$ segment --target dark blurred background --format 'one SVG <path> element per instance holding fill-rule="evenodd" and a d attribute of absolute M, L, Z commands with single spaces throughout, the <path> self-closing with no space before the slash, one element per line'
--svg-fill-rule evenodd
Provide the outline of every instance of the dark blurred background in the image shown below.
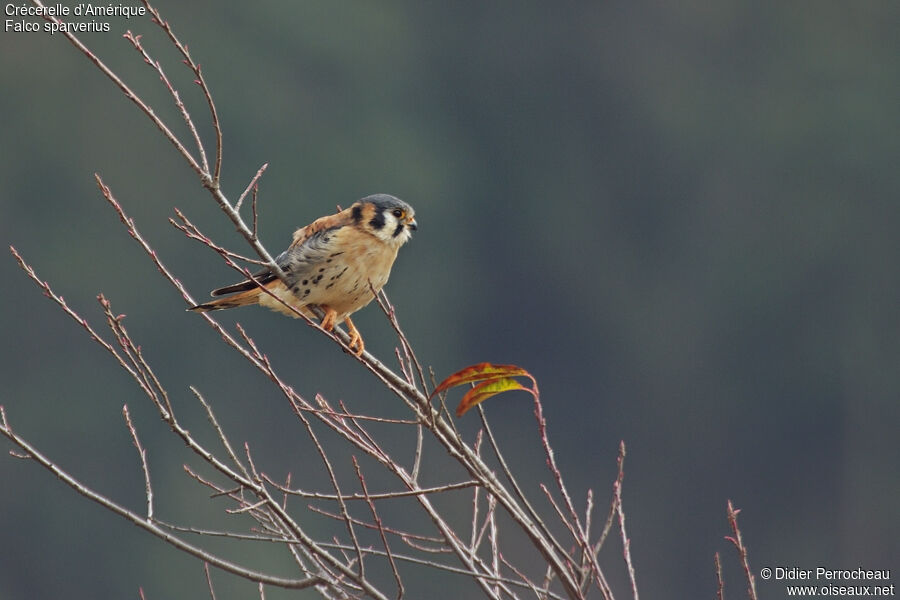
<path fill-rule="evenodd" d="M 740 598 L 745 586 L 726 536 L 726 499 L 735 500 L 753 567 L 897 568 L 900 555 L 900 235 L 900 51 L 897 2 L 484 3 L 480 2 L 160 2 L 158 6 L 201 64 L 218 106 L 225 137 L 224 188 L 235 199 L 262 163 L 270 163 L 260 187 L 260 229 L 269 250 L 281 251 L 295 228 L 371 192 L 391 192 L 414 205 L 421 229 L 400 255 L 387 289 L 418 355 L 440 375 L 483 360 L 526 366 L 540 381 L 551 439 L 580 507 L 590 486 L 605 516 L 619 439 L 628 443 L 624 499 L 640 590 L 645 597 L 710 598 L 715 592 L 713 553 L 723 552 L 727 591 Z M 168 226 L 175 205 L 220 242 L 242 252 L 246 249 L 179 156 L 139 111 L 59 34 L 1 34 L 0 233 L 79 311 L 102 328 L 97 292 L 109 297 L 198 435 L 209 436 L 188 384 L 202 390 L 239 443 L 248 439 L 260 457 L 301 479 L 306 453 L 284 400 L 192 314 L 129 237 L 96 189 L 92 173 L 99 172 L 164 260 L 198 299 L 235 276 L 213 253 Z M 2 402 L 15 428 L 80 478 L 138 511 L 144 506 L 142 476 L 119 411 L 128 402 L 151 459 L 161 518 L 200 524 L 222 509 L 183 475 L 180 463 L 191 461 L 122 372 L 7 259 L 2 259 Z M 0 598 L 135 598 L 140 585 L 149 598 L 205 597 L 202 566 L 77 495 L 37 465 L 0 458 Z M 365 371 L 314 330 L 264 311 L 247 309 L 221 318 L 244 323 L 301 394 L 319 393 L 374 413 L 404 414 Z M 131 28 L 163 64 L 210 141 L 202 95 L 149 20 L 112 18 L 111 31 L 81 36 L 188 139 L 163 86 L 120 34 Z M 530 404 L 523 394 L 489 400 L 486 410 L 536 498 L 538 481 L 547 481 Z M 370 306 L 357 319 L 370 349 L 389 360 L 395 342 L 381 312 Z M 255 597 L 255 586 L 215 572 L 218 599 Z M 628 597 L 617 540 L 601 558 L 622 597 Z M 458 598 L 462 592 L 420 580 L 409 597 Z M 781 597 L 784 585 L 759 581 L 762 597 Z M 269 589 L 268 598 L 310 596 Z M 476 419 L 462 424 L 471 437 Z"/>

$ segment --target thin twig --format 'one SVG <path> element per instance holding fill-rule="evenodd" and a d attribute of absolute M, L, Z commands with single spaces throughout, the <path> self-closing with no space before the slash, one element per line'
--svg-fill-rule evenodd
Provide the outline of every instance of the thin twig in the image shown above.
<path fill-rule="evenodd" d="M 613 497 L 604 527 L 597 541 L 594 545 L 592 551 L 595 557 L 598 554 L 604 543 L 613 524 L 616 512 L 616 507 L 617 503 L 615 497 Z M 624 476 L 624 441 L 620 442 L 619 451 L 617 462 L 618 467 L 616 480 L 613 485 L 615 491 L 616 486 L 621 486 Z"/>
<path fill-rule="evenodd" d="M 194 527 L 181 526 L 162 521 L 157 518 L 153 521 L 160 526 L 170 530 L 207 537 L 218 537 L 246 541 L 263 542 L 277 544 L 294 544 L 299 543 L 297 539 L 255 534 L 246 534 L 229 531 L 223 531 L 206 529 Z"/>
<path fill-rule="evenodd" d="M 82 53 L 122 91 L 124 95 L 136 105 L 155 125 L 185 159 L 193 170 L 203 178 L 204 172 L 202 167 L 162 120 L 147 104 L 67 28 L 61 26 L 60 31 L 78 51 Z M 58 25 L 62 25 L 62 20 L 55 16 L 49 15 L 44 11 L 41 16 L 46 20 Z M 34 5 L 46 9 L 45 5 L 39 0 L 30 0 Z"/>
<path fill-rule="evenodd" d="M 246 195 L 252 191 L 253 191 L 255 196 L 259 179 L 268 167 L 268 163 L 264 163 L 250 181 L 248 185 L 235 204 L 235 210 L 239 212 Z M 254 213 L 256 212 L 254 208 Z"/>
<path fill-rule="evenodd" d="M 147 520 L 154 520 L 153 507 L 153 495 L 149 471 L 145 449 L 141 445 L 135 428 L 131 420 L 127 404 L 123 406 L 123 415 L 135 446 L 138 451 L 145 480 L 145 489 L 147 508 L 146 516 Z"/>
<path fill-rule="evenodd" d="M 208 588 L 210 592 L 211 600 L 216 600 L 216 597 L 212 582 L 208 563 L 204 562 L 204 569 Z"/>
<path fill-rule="evenodd" d="M 581 548 L 584 553 L 590 553 L 590 543 L 581 524 L 580 519 L 566 487 L 561 473 L 556 463 L 555 455 L 549 441 L 546 423 L 543 413 L 538 386 L 536 381 L 533 377 L 529 376 L 532 382 L 532 388 L 531 392 L 534 398 L 534 412 L 538 425 L 540 438 L 547 460 L 547 465 L 553 476 L 566 507 L 571 524 L 570 530 L 572 530 L 575 541 Z"/>
<path fill-rule="evenodd" d="M 427 384 L 421 364 L 416 356 L 408 339 L 402 329 L 396 316 L 396 312 L 387 295 L 383 288 L 379 291 L 375 290 L 370 281 L 369 283 L 370 288 L 379 306 L 384 312 L 397 335 L 407 359 L 414 365 L 419 376 L 419 380 L 422 386 L 422 390 L 427 393 Z M 414 384 L 411 380 L 409 384 Z"/>
<path fill-rule="evenodd" d="M 438 537 L 411 533 L 413 532 L 399 530 L 388 526 L 383 526 L 384 531 L 401 538 L 406 543 L 411 546 L 414 545 L 408 542 L 412 541 L 416 543 L 425 542 L 436 544 L 443 544 L 444 540 Z M 342 521 L 344 517 L 336 513 L 331 512 L 314 505 L 309 505 L 309 510 L 323 516 L 327 517 L 336 521 Z M 376 530 L 377 526 L 357 518 L 351 516 L 354 524 L 369 530 Z M 438 548 L 427 548 L 423 546 L 419 549 L 431 553 L 448 553 L 447 545 L 442 545 Z"/>
<path fill-rule="evenodd" d="M 129 373 L 144 393 L 150 397 L 154 398 L 154 393 L 140 373 L 122 356 L 117 352 L 115 348 L 99 335 L 88 322 L 70 307 L 62 296 L 55 294 L 47 281 L 42 280 L 18 252 L 15 247 L 10 246 L 10 251 L 20 267 L 32 281 L 36 283 L 42 290 L 44 295 L 53 301 L 69 316 L 87 332 L 90 338 L 106 350 L 125 371 Z"/>
<path fill-rule="evenodd" d="M 169 399 L 167 392 L 149 364 L 145 361 L 139 345 L 133 342 L 123 323 L 124 315 L 114 316 L 110 302 L 100 293 L 97 298 L 102 307 L 107 318 L 107 324 L 119 342 L 124 352 L 147 385 L 147 389 L 151 391 L 151 398 L 165 421 L 174 421 L 174 410 Z"/>
<path fill-rule="evenodd" d="M 625 522 L 625 516 L 623 508 L 621 493 L 622 489 L 622 483 L 619 478 L 614 485 L 614 491 L 616 508 L 623 547 L 623 553 L 630 581 L 633 599 L 639 600 L 635 572 L 630 551 L 630 540 L 627 536 Z M 620 470 L 623 470 L 621 465 L 624 461 L 625 455 L 625 445 L 623 440 L 620 445 L 620 453 L 619 457 L 620 465 Z"/>
<path fill-rule="evenodd" d="M 393 492 L 361 494 L 346 494 L 341 497 L 346 501 L 371 499 L 376 500 L 413 497 L 424 494 L 434 494 L 476 486 L 478 482 L 470 480 L 453 484 L 449 484 L 427 488 L 419 488 L 412 490 Z M 297 489 L 291 489 L 275 482 L 263 472 L 262 476 L 264 480 L 284 493 L 306 498 L 324 500 L 339 500 L 338 496 L 334 494 L 327 494 L 315 492 L 307 492 Z"/>
<path fill-rule="evenodd" d="M 496 519 L 496 499 L 493 495 L 488 497 L 488 508 L 487 521 L 489 524 L 489 532 L 491 555 L 491 565 L 493 574 L 499 577 L 500 573 L 499 530 Z M 499 594 L 501 589 L 497 586 L 494 591 Z"/>
<path fill-rule="evenodd" d="M 714 561 L 716 574 L 717 584 L 717 600 L 724 600 L 724 584 L 723 580 L 721 564 L 720 560 L 720 556 L 717 551 L 714 556 Z"/>
<path fill-rule="evenodd" d="M 186 235 L 190 239 L 198 241 L 211 248 L 221 255 L 244 262 L 264 266 L 268 266 L 264 261 L 248 257 L 229 250 L 213 242 L 209 237 L 205 235 L 177 208 L 175 208 L 175 213 L 182 223 L 178 223 L 173 219 L 169 219 L 170 224 Z"/>
<path fill-rule="evenodd" d="M 740 509 L 735 509 L 731 500 L 728 500 L 727 509 L 728 520 L 734 536 L 726 536 L 726 539 L 730 541 L 735 547 L 737 551 L 744 571 L 748 586 L 748 598 L 751 600 L 758 600 L 755 585 L 755 578 L 750 567 L 747 550 L 743 542 L 737 519 Z"/>
<path fill-rule="evenodd" d="M 141 0 L 153 18 L 154 22 L 164 30 L 173 44 L 185 58 L 184 62 L 192 71 L 197 78 L 195 82 L 200 86 L 207 102 L 213 127 L 216 135 L 216 159 L 212 182 L 215 187 L 219 186 L 223 150 L 222 137 L 222 131 L 214 101 L 211 93 L 203 75 L 199 64 L 195 63 L 190 55 L 186 44 L 182 44 L 175 35 L 168 22 L 163 20 L 158 10 L 151 6 L 147 0 Z"/>
<path fill-rule="evenodd" d="M 582 578 L 580 587 L 583 593 L 585 592 L 589 583 L 592 571 L 591 564 L 592 560 L 588 553 L 582 552 L 581 562 L 580 566 L 582 574 Z M 594 505 L 593 500 L 593 492 L 591 488 L 588 488 L 586 497 L 585 520 L 585 534 L 590 540 Z"/>
<path fill-rule="evenodd" d="M 568 554 L 562 546 L 551 533 L 547 527 L 525 495 L 507 463 L 494 436 L 482 406 L 477 406 L 483 427 L 494 454 L 501 466 L 501 470 L 512 488 L 518 500 L 522 505 L 535 524 L 541 531 L 546 540 L 553 544 L 556 551 L 563 555 Z"/>
<path fill-rule="evenodd" d="M 404 596 L 404 586 L 388 542 L 382 521 L 376 509 L 374 501 L 369 495 L 367 486 L 357 459 L 354 455 L 352 461 L 359 481 L 368 506 L 372 515 L 373 521 L 381 538 L 394 578 L 398 588 L 398 600 Z M 360 554 L 360 571 L 362 574 L 362 554 Z"/>
<path fill-rule="evenodd" d="M 175 89 L 165 73 L 159 61 L 152 58 L 143 46 L 141 42 L 141 35 L 135 36 L 129 29 L 124 36 L 143 57 L 146 63 L 152 67 L 158 74 L 160 79 L 168 90 L 181 114 L 195 141 L 200 157 L 203 171 L 208 173 L 209 167 L 205 150 L 199 134 L 187 109 L 180 96 L 179 92 Z"/>
<path fill-rule="evenodd" d="M 487 580 L 530 590 L 547 595 L 545 597 L 551 600 L 564 600 L 564 597 L 557 594 L 548 589 L 541 589 L 528 581 L 522 574 L 517 572 L 516 574 L 522 577 L 521 581 L 507 577 L 497 576 L 486 574 L 479 576 Z M 397 560 L 425 566 L 449 573 L 470 577 L 473 573 L 453 565 L 443 564 L 408 555 L 394 554 Z M 385 556 L 385 552 L 371 548 L 365 548 L 365 552 L 374 556 Z M 351 546 L 338 544 L 322 544 L 331 548 L 340 548 L 346 550 L 351 550 Z M 516 597 L 507 591 L 509 597 Z"/>
<path fill-rule="evenodd" d="M 290 579 L 274 576 L 247 568 L 216 556 L 173 535 L 153 522 L 116 503 L 85 485 L 60 468 L 56 463 L 42 454 L 27 441 L 12 431 L 4 419 L 4 426 L 0 427 L 0 433 L 30 455 L 33 460 L 54 474 L 57 478 L 83 496 L 156 536 L 167 541 L 171 545 L 215 566 L 220 569 L 253 581 L 261 581 L 278 587 L 301 589 L 316 585 L 324 581 L 319 577 L 309 577 L 302 579 Z"/>
<path fill-rule="evenodd" d="M 218 422 L 214 414 L 211 406 L 194 386 L 189 386 L 190 390 L 205 409 L 208 419 L 215 430 L 222 444 L 236 468 L 238 468 L 245 477 L 249 480 L 250 476 L 246 468 L 238 458 L 224 431 Z"/>

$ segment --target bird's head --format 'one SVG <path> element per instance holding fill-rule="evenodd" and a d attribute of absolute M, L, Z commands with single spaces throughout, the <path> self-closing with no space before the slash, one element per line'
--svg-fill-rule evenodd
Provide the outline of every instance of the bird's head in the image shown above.
<path fill-rule="evenodd" d="M 417 229 L 414 209 L 407 203 L 395 197 L 385 194 L 376 194 L 360 199 L 350 209 L 354 222 L 385 243 L 398 247 L 410 239 L 412 232 Z"/>

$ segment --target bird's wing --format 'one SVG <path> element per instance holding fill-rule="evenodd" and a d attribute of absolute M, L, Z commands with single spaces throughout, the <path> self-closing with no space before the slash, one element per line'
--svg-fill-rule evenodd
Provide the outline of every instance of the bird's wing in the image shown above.
<path fill-rule="evenodd" d="M 353 240 L 358 233 L 355 228 L 342 225 L 337 225 L 327 228 L 322 228 L 310 234 L 299 244 L 294 244 L 278 258 L 278 263 L 285 272 L 291 288 L 299 282 L 306 286 L 307 280 L 313 279 L 317 282 L 329 265 L 348 249 L 348 241 Z"/>
<path fill-rule="evenodd" d="M 319 218 L 312 223 L 295 231 L 293 235 L 293 241 L 288 250 L 301 246 L 314 235 L 326 229 L 332 229 L 346 225 L 352 222 L 352 218 L 351 209 L 347 209 L 335 214 Z"/>
<path fill-rule="evenodd" d="M 304 227 L 297 229 L 293 235 L 293 241 L 287 250 L 276 257 L 275 261 L 287 275 L 289 281 L 300 280 L 313 272 L 311 266 L 325 260 L 336 238 L 331 234 L 352 221 L 351 209 L 347 209 L 336 214 L 323 217 Z M 278 275 L 266 268 L 253 274 L 254 281 L 249 279 L 213 290 L 210 295 L 217 296 L 246 291 L 257 287 L 257 283 L 265 285 L 276 280 Z"/>

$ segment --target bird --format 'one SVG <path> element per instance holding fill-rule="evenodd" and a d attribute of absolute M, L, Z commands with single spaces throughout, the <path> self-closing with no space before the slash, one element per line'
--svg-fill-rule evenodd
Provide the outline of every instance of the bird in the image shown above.
<path fill-rule="evenodd" d="M 324 313 L 319 326 L 328 332 L 343 322 L 347 324 L 350 350 L 360 357 L 365 347 L 362 337 L 350 318 L 352 314 L 369 304 L 386 283 L 399 250 L 417 229 L 414 209 L 404 201 L 387 194 L 374 194 L 358 200 L 347 209 L 318 219 L 294 232 L 291 245 L 274 260 L 286 276 L 283 282 L 270 267 L 257 272 L 249 279 L 213 290 L 210 295 L 224 297 L 190 307 L 189 311 L 206 312 L 250 305 L 258 305 L 297 318 L 299 314 L 284 304 L 311 318 L 316 316 L 312 310 L 315 306 Z"/>

